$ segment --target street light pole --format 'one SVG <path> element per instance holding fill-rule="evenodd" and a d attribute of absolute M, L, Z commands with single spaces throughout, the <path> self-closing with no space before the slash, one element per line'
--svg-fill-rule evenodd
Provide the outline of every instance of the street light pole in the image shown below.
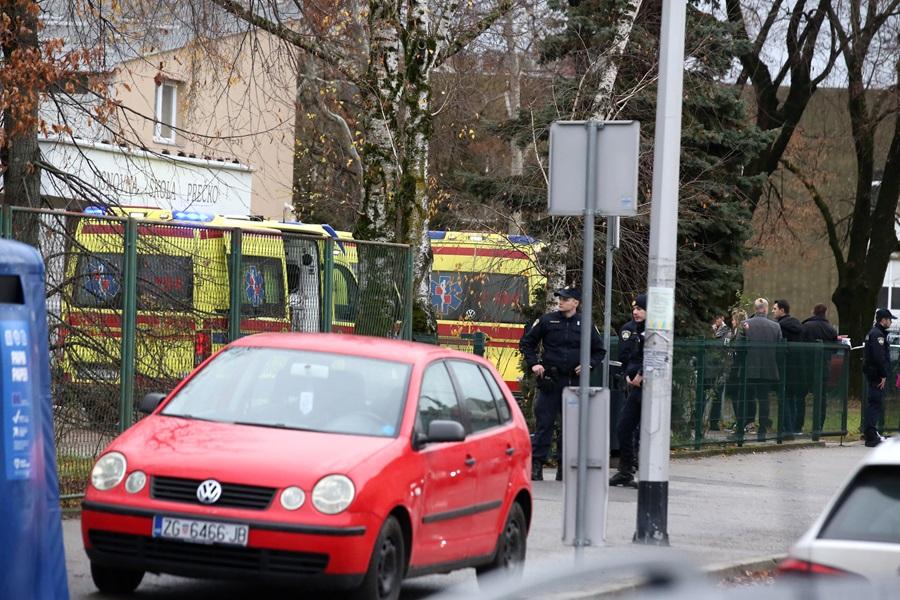
<path fill-rule="evenodd" d="M 643 408 L 641 422 L 637 526 L 634 538 L 635 543 L 668 545 L 667 519 L 670 437 L 675 273 L 676 275 L 677 225 L 686 0 L 668 0 L 663 2 L 658 93 L 655 133 L 648 281 L 648 301 L 644 353 Z"/>

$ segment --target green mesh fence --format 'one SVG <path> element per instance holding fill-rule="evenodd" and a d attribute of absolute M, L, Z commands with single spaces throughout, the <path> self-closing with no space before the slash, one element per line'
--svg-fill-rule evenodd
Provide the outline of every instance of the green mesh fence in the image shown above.
<path fill-rule="evenodd" d="M 95 457 L 113 437 L 142 416 L 136 409 L 145 393 L 171 390 L 194 367 L 234 338 L 265 332 L 344 331 L 367 335 L 410 337 L 411 327 L 411 261 L 408 246 L 342 240 L 283 232 L 250 222 L 238 228 L 4 207 L 0 233 L 39 248 L 47 267 L 47 303 L 50 334 L 52 388 L 62 496 L 69 498 L 81 495 Z"/>

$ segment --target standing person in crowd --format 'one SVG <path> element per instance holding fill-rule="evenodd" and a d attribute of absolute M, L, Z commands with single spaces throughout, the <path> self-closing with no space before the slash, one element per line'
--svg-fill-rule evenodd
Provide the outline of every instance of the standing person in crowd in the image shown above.
<path fill-rule="evenodd" d="M 779 378 L 776 352 L 778 343 L 782 338 L 781 329 L 776 322 L 768 319 L 768 300 L 758 297 L 754 302 L 755 315 L 742 322 L 740 335 L 747 343 L 745 362 L 748 400 L 745 407 L 745 411 L 738 423 L 739 428 L 751 428 L 756 415 L 756 407 L 759 406 L 759 425 L 757 429 L 758 439 L 763 442 L 771 425 L 768 394 L 776 389 Z M 753 432 L 745 429 L 749 433 Z"/>
<path fill-rule="evenodd" d="M 781 363 L 786 366 L 786 372 L 782 374 L 785 379 L 785 397 L 781 405 L 784 411 L 784 415 L 779 415 L 783 429 L 791 436 L 802 431 L 802 419 L 798 423 L 797 410 L 798 405 L 805 402 L 804 368 L 803 362 L 806 357 L 802 348 L 795 348 L 793 354 L 789 345 L 785 350 L 786 354 L 785 361 Z M 773 315 L 781 330 L 782 338 L 790 343 L 800 341 L 802 325 L 799 320 L 790 314 L 790 305 L 786 299 L 778 299 L 773 304 Z"/>
<path fill-rule="evenodd" d="M 830 323 L 826 317 L 828 307 L 820 302 L 813 307 L 813 315 L 803 321 L 801 327 L 801 341 L 807 343 L 817 343 L 838 344 L 838 332 Z M 817 421 L 813 425 L 813 431 L 821 431 L 825 420 L 826 406 L 824 394 L 818 395 L 817 364 L 812 360 L 807 362 L 807 374 L 805 379 L 808 391 L 813 393 L 813 402 L 818 404 L 819 408 Z M 796 409 L 796 421 L 797 431 L 801 431 L 805 418 L 805 393 Z M 823 379 L 827 380 L 829 371 L 832 352 L 825 351 L 823 356 L 824 364 L 821 372 Z"/>
<path fill-rule="evenodd" d="M 725 322 L 725 314 L 718 313 L 714 318 L 712 325 L 713 334 L 714 338 L 720 341 L 730 336 L 731 330 Z"/>
<path fill-rule="evenodd" d="M 873 327 L 867 335 L 864 344 L 864 371 L 867 382 L 867 403 L 864 420 L 865 447 L 875 447 L 885 438 L 876 430 L 883 416 L 884 407 L 883 403 L 887 378 L 890 371 L 890 352 L 887 340 L 887 331 L 891 324 L 894 317 L 888 309 L 880 308 L 876 311 L 876 319 Z"/>
<path fill-rule="evenodd" d="M 622 486 L 637 487 L 634 476 L 637 466 L 636 454 L 641 416 L 643 369 L 643 353 L 647 294 L 639 294 L 632 304 L 632 319 L 621 328 L 619 340 L 619 360 L 622 364 L 626 388 L 626 399 L 619 415 L 616 429 L 620 451 L 618 472 L 609 479 L 610 486 Z"/>
<path fill-rule="evenodd" d="M 724 375 L 724 369 L 726 362 L 726 347 L 731 335 L 731 330 L 725 322 L 725 316 L 719 312 L 715 317 L 712 323 L 713 337 L 717 343 L 706 347 L 704 353 L 706 359 L 703 372 L 705 388 L 711 391 L 711 395 L 708 424 L 709 430 L 717 432 L 720 428 L 721 412 L 724 390 L 717 389 L 717 385 Z"/>
<path fill-rule="evenodd" d="M 558 310 L 546 314 L 536 320 L 520 341 L 520 349 L 525 358 L 529 370 L 536 377 L 538 392 L 534 405 L 535 425 L 532 446 L 532 480 L 543 480 L 543 466 L 549 456 L 555 424 L 561 412 L 563 387 L 579 385 L 579 376 L 582 366 L 580 362 L 581 316 L 578 311 L 581 297 L 580 288 L 567 287 L 554 292 L 559 301 Z M 589 369 L 599 365 L 605 356 L 602 340 L 595 326 L 591 332 L 591 351 Z M 564 468 L 559 464 L 561 456 L 561 438 L 559 439 L 556 456 L 558 463 L 556 479 L 561 481 Z"/>
<path fill-rule="evenodd" d="M 741 344 L 737 343 L 739 334 L 741 330 L 741 323 L 747 319 L 747 312 L 741 309 L 734 309 L 731 314 L 731 331 L 727 341 L 729 346 L 728 357 L 729 363 L 726 383 L 724 387 L 726 395 L 730 398 L 736 423 L 741 420 L 744 409 L 745 402 L 741 397 L 743 386 L 743 379 L 745 354 Z"/>

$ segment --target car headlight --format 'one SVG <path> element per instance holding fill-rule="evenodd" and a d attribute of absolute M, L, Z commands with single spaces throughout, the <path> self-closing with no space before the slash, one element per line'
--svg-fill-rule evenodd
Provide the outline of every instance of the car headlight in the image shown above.
<path fill-rule="evenodd" d="M 121 482 L 126 472 L 127 464 L 125 456 L 118 452 L 109 452 L 101 457 L 95 464 L 91 473 L 91 483 L 97 489 L 103 491 L 111 489 Z"/>
<path fill-rule="evenodd" d="M 284 489 L 280 497 L 281 505 L 288 510 L 297 510 L 304 504 L 306 497 L 305 492 L 300 488 L 295 486 L 291 486 Z"/>
<path fill-rule="evenodd" d="M 355 489 L 351 480 L 343 475 L 330 475 L 321 479 L 314 487 L 312 491 L 312 502 L 316 509 L 325 514 L 336 514 L 341 512 L 349 506 L 355 495 Z"/>
<path fill-rule="evenodd" d="M 126 491 L 132 494 L 138 493 L 145 487 L 147 479 L 146 474 L 142 471 L 138 470 L 131 473 L 126 480 L 125 485 Z"/>

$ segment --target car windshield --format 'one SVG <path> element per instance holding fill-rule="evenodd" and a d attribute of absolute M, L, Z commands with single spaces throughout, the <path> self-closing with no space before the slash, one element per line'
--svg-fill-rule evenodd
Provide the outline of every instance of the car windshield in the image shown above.
<path fill-rule="evenodd" d="M 193 377 L 172 399 L 161 412 L 165 415 L 257 426 L 386 437 L 395 437 L 398 433 L 411 365 L 399 362 L 338 354 L 258 347 L 235 347 L 224 351 Z"/>
<path fill-rule="evenodd" d="M 865 467 L 852 481 L 840 501 L 832 512 L 819 535 L 819 539 L 832 539 L 895 543 L 900 543 L 900 466 L 887 465 Z"/>

